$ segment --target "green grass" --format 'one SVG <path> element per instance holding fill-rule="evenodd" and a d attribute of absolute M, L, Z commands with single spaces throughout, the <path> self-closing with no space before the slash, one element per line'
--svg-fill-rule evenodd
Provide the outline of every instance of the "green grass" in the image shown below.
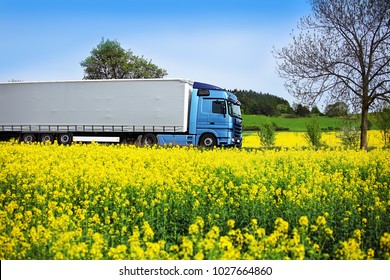
<path fill-rule="evenodd" d="M 310 121 L 312 117 L 296 118 L 287 118 L 283 116 L 273 117 L 269 117 L 261 115 L 243 115 L 243 124 L 247 131 L 253 128 L 258 127 L 262 124 L 267 122 L 276 124 L 277 127 L 281 128 L 285 128 L 289 131 L 296 132 L 301 132 L 306 131 L 306 124 Z M 317 116 L 320 123 L 320 128 L 324 130 L 332 131 L 339 130 L 345 124 L 345 120 L 341 118 L 331 118 L 324 116 Z M 376 129 L 376 123 L 371 119 L 372 125 L 371 129 Z M 354 121 L 358 127 L 360 124 L 360 120 L 358 119 Z"/>

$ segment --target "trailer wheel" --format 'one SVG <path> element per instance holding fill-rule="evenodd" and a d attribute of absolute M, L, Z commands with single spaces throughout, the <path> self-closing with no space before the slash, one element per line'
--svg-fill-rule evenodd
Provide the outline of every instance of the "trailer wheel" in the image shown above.
<path fill-rule="evenodd" d="M 142 138 L 141 142 L 142 146 L 152 146 L 158 144 L 158 140 L 155 134 L 150 133 L 146 133 L 148 134 L 145 134 Z"/>
<path fill-rule="evenodd" d="M 44 143 L 48 142 L 52 144 L 54 141 L 54 136 L 51 134 L 42 134 L 40 139 L 42 143 Z"/>
<path fill-rule="evenodd" d="M 25 133 L 27 134 L 23 134 L 22 137 L 22 141 L 25 143 L 32 143 L 36 141 L 36 137 L 35 134 L 29 133 Z"/>
<path fill-rule="evenodd" d="M 71 143 L 72 141 L 72 134 L 70 133 L 66 133 L 62 134 L 59 134 L 58 140 L 59 144 L 62 144 L 67 145 Z"/>
<path fill-rule="evenodd" d="M 134 141 L 134 145 L 138 147 L 142 146 L 142 140 L 143 136 L 142 135 L 138 135 L 135 139 Z"/>
<path fill-rule="evenodd" d="M 212 134 L 208 133 L 209 134 L 205 134 L 200 138 L 199 145 L 202 147 L 209 148 L 213 148 L 217 143 L 216 137 Z"/>

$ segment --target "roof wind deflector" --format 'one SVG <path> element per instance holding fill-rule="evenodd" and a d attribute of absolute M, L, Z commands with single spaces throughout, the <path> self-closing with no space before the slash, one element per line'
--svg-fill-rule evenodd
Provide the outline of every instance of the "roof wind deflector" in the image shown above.
<path fill-rule="evenodd" d="M 223 89 L 217 86 L 212 85 L 204 83 L 198 82 L 194 82 L 193 87 L 193 88 L 201 90 L 223 90 Z"/>

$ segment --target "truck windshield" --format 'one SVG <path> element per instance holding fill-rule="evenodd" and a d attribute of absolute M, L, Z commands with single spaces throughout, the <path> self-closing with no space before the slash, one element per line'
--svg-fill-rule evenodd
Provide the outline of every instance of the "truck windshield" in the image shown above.
<path fill-rule="evenodd" d="M 230 116 L 241 118 L 241 113 L 240 106 L 235 104 L 231 102 L 229 102 L 228 105 L 229 115 L 232 115 Z"/>

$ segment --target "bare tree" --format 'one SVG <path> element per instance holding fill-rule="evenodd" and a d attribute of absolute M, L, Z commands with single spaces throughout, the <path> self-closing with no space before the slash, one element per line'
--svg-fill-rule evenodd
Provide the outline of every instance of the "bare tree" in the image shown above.
<path fill-rule="evenodd" d="M 390 1 L 386 0 L 309 0 L 312 8 L 312 15 L 301 18 L 298 27 L 302 32 L 298 35 L 292 37 L 293 42 L 288 46 L 274 51 L 275 58 L 279 59 L 277 70 L 280 76 L 286 79 L 285 86 L 292 95 L 304 102 L 313 103 L 326 96 L 330 101 L 345 101 L 359 107 L 361 114 L 361 128 L 360 149 L 367 149 L 368 111 L 376 101 L 390 100 Z"/>

